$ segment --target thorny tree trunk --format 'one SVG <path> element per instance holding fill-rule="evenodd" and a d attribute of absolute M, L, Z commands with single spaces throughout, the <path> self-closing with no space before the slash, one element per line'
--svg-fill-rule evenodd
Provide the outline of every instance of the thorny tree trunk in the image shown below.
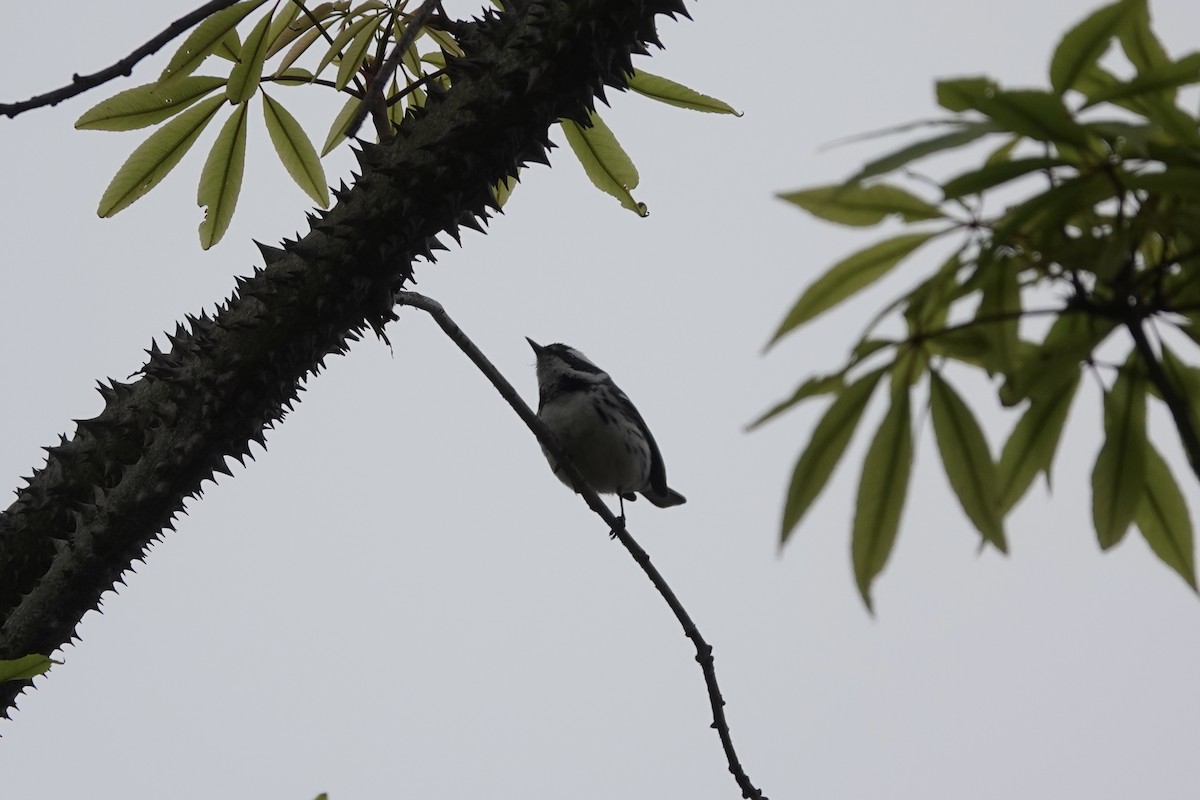
<path fill-rule="evenodd" d="M 326 356 L 343 352 L 369 328 L 379 332 L 394 317 L 392 296 L 410 280 L 414 259 L 441 247 L 435 236 L 487 220 L 491 186 L 526 162 L 546 160 L 547 128 L 561 117 L 582 121 L 605 84 L 623 88 L 633 54 L 657 43 L 656 15 L 684 13 L 682 0 L 512 0 L 507 13 L 462 26 L 460 37 L 466 56 L 448 64 L 454 86 L 404 122 L 396 139 L 386 146 L 366 146 L 360 157 L 362 176 L 352 188 L 341 187 L 333 210 L 310 218 L 310 232 L 280 249 L 263 247 L 265 266 L 239 285 L 215 316 L 191 317 L 169 337 L 170 351 L 154 349 L 137 382 L 101 386 L 106 405 L 99 417 L 79 422 L 74 436 L 49 449 L 46 467 L 36 471 L 0 520 L 0 659 L 51 653 L 69 640 L 82 617 L 182 510 L 182 504 L 231 457 L 241 459 L 296 399 L 300 383 L 318 372 Z M 6 715 L 26 683 L 0 683 L 0 714 Z"/>

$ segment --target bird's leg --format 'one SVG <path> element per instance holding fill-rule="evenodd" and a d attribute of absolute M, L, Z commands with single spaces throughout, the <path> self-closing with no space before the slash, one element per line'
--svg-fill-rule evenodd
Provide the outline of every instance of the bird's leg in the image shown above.
<path fill-rule="evenodd" d="M 626 519 L 623 504 L 624 499 L 622 494 L 618 493 L 620 512 L 618 519 L 619 521 L 619 530 L 624 531 Z M 615 527 L 610 533 L 610 539 L 616 539 L 619 531 Z"/>

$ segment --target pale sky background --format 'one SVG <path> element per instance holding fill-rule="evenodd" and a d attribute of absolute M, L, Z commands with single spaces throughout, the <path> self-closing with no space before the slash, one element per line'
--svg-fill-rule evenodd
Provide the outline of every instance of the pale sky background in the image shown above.
<path fill-rule="evenodd" d="M 1134 535 L 1102 557 L 1090 526 L 1087 476 L 1099 445 L 1095 386 L 1082 391 L 1058 461 L 1052 499 L 1041 483 L 1010 520 L 1011 557 L 977 552 L 977 538 L 949 493 L 926 420 L 899 544 L 876 589 L 877 618 L 867 615 L 853 586 L 847 543 L 863 432 L 829 488 L 781 555 L 776 540 L 785 484 L 822 405 L 818 402 L 751 436 L 742 426 L 807 376 L 839 365 L 864 319 L 932 262 L 919 260 L 875 292 L 761 357 L 761 346 L 801 288 L 837 258 L 881 235 L 831 228 L 773 198 L 773 192 L 840 179 L 893 141 L 818 151 L 840 137 L 932 115 L 935 78 L 987 72 L 1013 86 L 1043 85 L 1052 45 L 1095 4 L 1081 0 L 689 3 L 695 22 L 661 22 L 665 50 L 646 67 L 733 103 L 745 118 L 700 115 L 620 94 L 603 114 L 637 163 L 651 217 L 640 220 L 592 188 L 565 149 L 550 168 L 533 168 L 492 230 L 418 270 L 419 290 L 436 297 L 532 403 L 537 395 L 527 337 L 572 343 L 609 371 L 641 408 L 663 448 L 671 484 L 690 498 L 680 509 L 632 505 L 629 524 L 712 642 L 736 745 L 751 778 L 775 800 L 786 798 L 1194 798 L 1198 789 L 1200 602 Z M 426 316 L 404 310 L 387 346 L 364 340 L 317 379 L 256 461 L 216 484 L 80 631 L 81 640 L 0 729 L 0 783 L 4 797 L 309 800 L 323 790 L 333 797 L 735 798 L 690 644 L 638 568 L 582 503 L 555 480 L 525 427 Z M 223 297 L 260 260 L 250 238 L 272 242 L 301 228 L 308 202 L 277 164 L 255 110 L 246 185 L 230 234 L 209 254 L 197 248 L 195 186 L 206 147 L 194 150 L 160 188 L 112 221 L 94 216 L 106 182 L 145 133 L 74 132 L 73 120 L 109 93 L 153 79 L 166 53 L 125 80 L 58 107 L 2 121 L 4 260 L 0 275 L 0 484 L 16 487 L 70 422 L 101 410 L 95 380 L 137 371 L 152 338 Z M 0 37 L 0 100 L 18 100 L 110 63 L 192 7 L 196 0 L 7 5 Z M 1176 55 L 1198 45 L 1200 8 L 1193 0 L 1153 1 L 1159 31 Z M 275 92 L 322 137 L 339 100 L 293 89 Z M 994 446 L 1016 419 L 995 409 L 986 416 Z M 1200 499 L 1194 479 L 1179 472 L 1195 516 Z M 349 162 L 344 150 L 326 160 L 331 177 Z"/>

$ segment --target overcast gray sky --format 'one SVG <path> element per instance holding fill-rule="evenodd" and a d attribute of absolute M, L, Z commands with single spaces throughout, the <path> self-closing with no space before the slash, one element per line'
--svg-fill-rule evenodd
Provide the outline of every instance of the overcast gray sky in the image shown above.
<path fill-rule="evenodd" d="M 609 371 L 647 416 L 687 506 L 662 511 L 637 502 L 629 523 L 713 644 L 736 744 L 749 775 L 773 798 L 1194 798 L 1196 787 L 1200 601 L 1133 536 L 1102 558 L 1090 527 L 1087 476 L 1099 444 L 1095 388 L 1081 394 L 1057 467 L 1052 499 L 1040 484 L 1010 520 L 1011 557 L 984 552 L 949 492 L 925 423 L 898 549 L 876 589 L 877 618 L 865 613 L 850 576 L 848 532 L 864 436 L 782 555 L 776 544 L 783 489 L 821 404 L 748 436 L 742 426 L 807 375 L 837 366 L 867 314 L 915 279 L 912 269 L 761 357 L 761 347 L 798 291 L 832 261 L 880 234 L 830 228 L 773 198 L 773 192 L 839 179 L 890 142 L 819 151 L 824 142 L 932 114 L 935 78 L 984 72 L 1016 86 L 1042 85 L 1052 45 L 1094 5 L 1082 0 L 690 3 L 695 22 L 661 23 L 666 50 L 645 65 L 744 110 L 743 119 L 694 114 L 621 94 L 603 114 L 637 163 L 651 217 L 640 220 L 591 187 L 568 152 L 526 173 L 502 220 L 418 272 L 420 290 L 437 298 L 532 402 L 536 397 L 531 355 L 523 337 L 572 343 Z M 396 350 L 365 340 L 316 380 L 255 462 L 219 483 L 80 628 L 81 640 L 0 729 L 0 779 L 6 797 L 242 798 L 513 797 L 734 797 L 690 645 L 640 571 L 586 507 L 552 477 L 529 433 L 428 318 L 405 311 L 389 331 Z M 104 185 L 143 135 L 73 131 L 72 121 L 107 93 L 153 79 L 162 57 L 98 93 L 2 123 L 4 255 L 0 278 L 0 485 L 16 486 L 70 422 L 100 411 L 94 380 L 134 373 L 152 339 L 187 314 L 214 306 L 260 260 L 250 238 L 272 242 L 301 228 L 308 202 L 280 168 L 259 123 L 252 126 L 245 190 L 226 240 L 207 254 L 197 248 L 195 192 L 203 145 L 148 197 L 111 221 L 94 216 Z M 21 99 L 114 61 L 195 2 L 68 3 L 9 3 L 0 37 L 0 100 Z M 1152 2 L 1160 33 L 1177 55 L 1198 45 L 1200 9 L 1192 0 Z M 278 93 L 322 137 L 337 101 L 293 90 Z M 997 410 L 987 416 L 994 445 L 1014 421 Z M 327 160 L 330 176 L 349 165 L 345 150 Z M 1182 475 L 1194 515 L 1197 484 Z M 1154 431 L 1169 431 L 1155 408 Z"/>

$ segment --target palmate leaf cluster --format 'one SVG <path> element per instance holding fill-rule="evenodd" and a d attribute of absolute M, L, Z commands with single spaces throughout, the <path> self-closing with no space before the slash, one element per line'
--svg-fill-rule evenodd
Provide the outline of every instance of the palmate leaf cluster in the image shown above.
<path fill-rule="evenodd" d="M 319 207 L 329 207 L 328 182 L 320 159 L 341 144 L 365 100 L 376 69 L 405 33 L 419 4 L 410 0 L 370 0 L 354 5 L 345 0 L 308 6 L 300 0 L 244 0 L 206 18 L 187 36 L 156 81 L 120 92 L 86 111 L 75 124 L 80 129 L 124 131 L 157 126 L 157 130 L 135 149 L 111 181 L 99 202 L 98 215 L 107 218 L 126 208 L 159 184 L 218 117 L 225 116 L 201 171 L 196 202 L 207 211 L 198 231 L 205 250 L 221 240 L 232 219 L 242 187 L 251 104 L 258 95 L 263 121 L 276 154 L 292 179 Z M 385 139 L 404 121 L 406 110 L 423 106 L 430 91 L 448 91 L 451 80 L 445 69 L 448 60 L 465 56 L 450 26 L 433 21 L 422 26 L 401 57 L 398 69 L 380 89 L 383 112 L 367 121 L 378 139 Z M 594 184 L 643 217 L 649 211 L 630 194 L 638 184 L 637 169 L 606 125 L 593 113 L 591 127 L 563 119 L 565 137 Z M 332 118 L 319 153 L 310 136 L 278 97 L 278 88 L 317 85 L 347 98 Z M 628 84 L 633 91 L 672 105 L 706 112 L 737 113 L 729 105 L 658 76 L 636 72 Z M 502 203 L 515 185 L 511 179 L 495 187 Z M 255 20 L 251 15 L 264 6 L 267 12 Z M 202 67 L 223 75 L 198 74 Z M 365 125 L 358 135 L 370 135 Z"/>
<path fill-rule="evenodd" d="M 913 464 L 913 433 L 920 389 L 926 387 L 931 426 L 950 486 L 984 545 L 1008 551 L 1004 520 L 1041 473 L 1049 477 L 1061 434 L 1082 382 L 1102 392 L 1104 423 L 1091 476 L 1093 525 L 1101 548 L 1112 548 L 1135 526 L 1158 557 L 1196 589 L 1193 527 L 1183 492 L 1146 427 L 1148 405 L 1165 407 L 1193 469 L 1200 476 L 1200 370 L 1195 364 L 1200 336 L 1200 119 L 1184 104 L 1200 81 L 1200 52 L 1172 59 L 1154 35 L 1146 0 L 1121 0 L 1098 10 L 1066 33 L 1052 57 L 1049 90 L 1009 89 L 983 76 L 939 82 L 937 102 L 953 116 L 933 122 L 936 133 L 871 161 L 845 183 L 785 193 L 782 197 L 825 221 L 864 227 L 898 219 L 905 230 L 839 261 L 801 294 L 773 336 L 775 342 L 885 276 L 908 257 L 936 242 L 952 252 L 931 275 L 879 312 L 839 371 L 809 379 L 759 420 L 759 424 L 812 397 L 833 397 L 795 466 L 783 513 L 782 537 L 786 542 L 829 479 L 884 378 L 889 386 L 888 409 L 874 432 L 863 463 L 852 530 L 852 557 L 858 588 L 869 607 L 873 582 L 886 564 L 896 539 Z M 975 412 L 949 379 L 965 369 L 984 373 L 1017 419 L 998 454 L 993 453 Z M 920 159 L 970 146 L 986 155 L 977 167 L 934 182 L 905 172 Z"/>

